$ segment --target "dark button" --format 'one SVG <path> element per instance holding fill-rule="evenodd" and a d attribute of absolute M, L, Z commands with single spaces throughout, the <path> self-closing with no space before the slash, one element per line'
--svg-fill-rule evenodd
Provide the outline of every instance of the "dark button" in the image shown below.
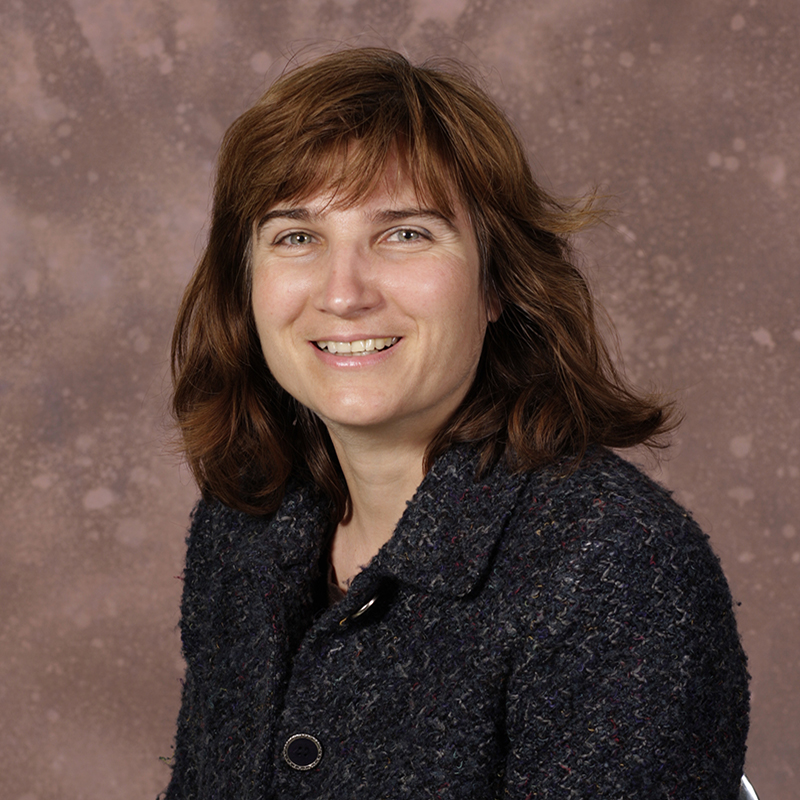
<path fill-rule="evenodd" d="M 322 758 L 322 750 L 320 742 L 312 735 L 303 733 L 291 736 L 284 745 L 283 752 L 284 759 L 291 768 L 298 770 L 309 770 L 315 768 Z"/>

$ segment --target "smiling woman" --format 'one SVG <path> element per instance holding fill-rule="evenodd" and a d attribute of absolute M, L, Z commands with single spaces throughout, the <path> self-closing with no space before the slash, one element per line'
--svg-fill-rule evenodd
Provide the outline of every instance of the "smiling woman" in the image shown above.
<path fill-rule="evenodd" d="M 285 75 L 229 129 L 220 154 L 209 243 L 186 293 L 173 340 L 174 406 L 185 452 L 202 491 L 190 533 L 181 624 L 187 669 L 169 798 L 453 797 L 614 797 L 733 798 L 741 775 L 747 727 L 747 673 L 724 577 L 703 533 L 666 492 L 606 448 L 659 443 L 672 426 L 672 408 L 623 384 L 596 330 L 592 298 L 564 237 L 597 218 L 592 202 L 565 207 L 533 180 L 520 144 L 502 113 L 459 67 L 414 67 L 395 52 L 368 49 L 338 52 Z"/>

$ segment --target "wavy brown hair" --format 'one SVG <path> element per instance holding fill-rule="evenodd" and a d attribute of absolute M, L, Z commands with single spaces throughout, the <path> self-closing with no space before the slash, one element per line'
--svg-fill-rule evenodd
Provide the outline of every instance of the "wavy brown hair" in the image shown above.
<path fill-rule="evenodd" d="M 499 319 L 489 324 L 475 380 L 461 405 L 428 446 L 424 468 L 457 441 L 478 443 L 482 470 L 503 457 L 514 470 L 532 469 L 568 454 L 576 465 L 590 444 L 627 447 L 643 443 L 656 447 L 671 424 L 671 406 L 633 391 L 618 374 L 598 331 L 593 301 L 585 279 L 571 261 L 567 236 L 598 219 L 592 198 L 573 206 L 555 200 L 534 181 L 523 148 L 505 116 L 460 65 L 413 66 L 402 55 L 383 49 L 353 49 L 334 53 L 285 74 L 227 130 L 219 155 L 208 244 L 183 298 L 172 341 L 173 405 L 184 452 L 202 492 L 240 509 L 261 514 L 275 510 L 292 475 L 314 480 L 332 500 L 334 522 L 348 515 L 348 493 L 324 424 L 277 385 L 264 361 L 251 308 L 250 256 L 253 230 L 275 203 L 298 200 L 324 189 L 335 191 L 337 205 L 357 202 L 375 188 L 392 156 L 400 157 L 420 197 L 449 216 L 455 196 L 466 208 L 475 227 L 481 258 L 485 300 L 502 309 Z"/>

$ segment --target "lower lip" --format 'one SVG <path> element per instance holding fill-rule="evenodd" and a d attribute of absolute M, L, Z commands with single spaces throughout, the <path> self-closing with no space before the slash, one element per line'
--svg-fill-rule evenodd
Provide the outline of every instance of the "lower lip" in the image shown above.
<path fill-rule="evenodd" d="M 347 354 L 333 354 L 325 350 L 321 350 L 312 342 L 311 344 L 317 356 L 324 364 L 335 367 L 342 368 L 355 368 L 372 366 L 380 364 L 389 358 L 394 350 L 401 344 L 402 339 L 399 339 L 395 344 L 390 347 L 361 356 L 354 356 Z"/>

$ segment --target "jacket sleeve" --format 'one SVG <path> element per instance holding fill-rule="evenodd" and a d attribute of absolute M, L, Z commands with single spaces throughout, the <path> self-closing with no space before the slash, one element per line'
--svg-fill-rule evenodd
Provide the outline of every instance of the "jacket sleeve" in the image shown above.
<path fill-rule="evenodd" d="M 746 663 L 736 629 L 729 590 L 717 560 L 705 537 L 685 514 L 658 531 L 627 521 L 628 529 L 582 544 L 555 572 L 554 582 L 533 592 L 529 600 L 534 613 L 508 683 L 506 723 L 509 747 L 503 797 L 572 799 L 611 798 L 734 800 L 742 771 L 747 729 L 748 700 Z"/>
<path fill-rule="evenodd" d="M 212 655 L 208 650 L 208 633 L 211 621 L 209 604 L 210 570 L 213 549 L 208 523 L 208 507 L 202 500 L 195 509 L 188 539 L 180 622 L 183 654 L 187 665 L 182 690 L 182 700 L 178 718 L 171 780 L 165 795 L 166 800 L 188 800 L 199 797 L 199 760 L 205 738 L 206 726 L 204 711 L 207 694 L 205 686 Z"/>

